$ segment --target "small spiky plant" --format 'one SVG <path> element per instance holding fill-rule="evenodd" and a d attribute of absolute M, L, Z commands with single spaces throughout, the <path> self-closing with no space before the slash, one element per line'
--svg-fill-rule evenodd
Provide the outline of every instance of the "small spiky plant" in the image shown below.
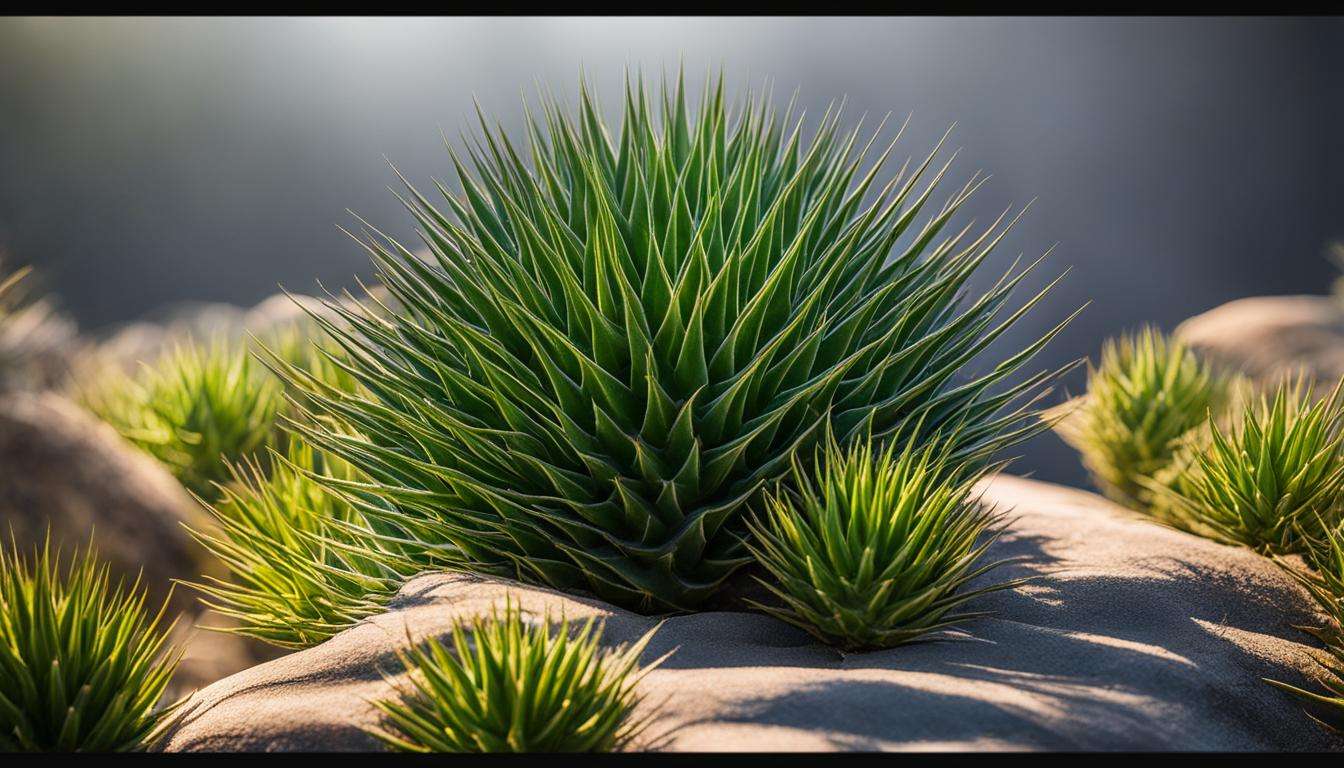
<path fill-rule="evenodd" d="M 1186 453 L 1188 457 L 1164 483 L 1149 485 L 1170 512 L 1225 543 L 1244 545 L 1267 555 L 1290 554 L 1306 551 L 1308 541 L 1325 536 L 1325 527 L 1338 523 L 1344 510 L 1344 403 L 1340 383 L 1325 398 L 1314 398 L 1314 386 L 1302 377 L 1280 383 L 1271 394 L 1248 399 L 1228 425 L 1210 422 L 1206 435 Z"/>
<path fill-rule="evenodd" d="M 784 607 L 755 603 L 757 607 L 816 636 L 824 642 L 852 651 L 886 648 L 905 643 L 982 614 L 957 610 L 975 596 L 1016 586 L 1020 581 L 997 582 L 969 590 L 967 584 L 1005 561 L 981 563 L 980 558 L 1003 529 L 993 530 L 1001 515 L 980 501 L 972 486 L 981 478 L 981 471 L 967 471 L 951 458 L 953 441 L 937 439 L 922 446 L 913 441 L 879 448 L 867 441 L 845 449 L 832 440 L 821 447 L 811 467 L 796 457 L 784 486 L 768 496 L 763 517 L 748 523 L 754 538 L 748 548 L 772 578 L 759 580 L 782 602 Z"/>
<path fill-rule="evenodd" d="M 269 475 L 252 459 L 232 468 L 234 482 L 220 486 L 220 500 L 211 506 L 219 526 L 211 531 L 191 530 L 194 537 L 229 569 L 230 580 L 210 579 L 190 585 L 202 593 L 204 603 L 219 613 L 237 618 L 240 623 L 225 630 L 291 649 L 313 646 L 368 616 L 383 612 L 387 602 L 417 566 L 400 555 L 393 535 L 371 529 L 355 505 L 369 502 L 338 497 L 315 478 L 328 476 L 357 481 L 359 475 L 345 463 L 322 454 L 299 441 L 293 441 L 284 460 L 273 461 Z"/>
<path fill-rule="evenodd" d="M 1003 236 L 1002 218 L 979 236 L 943 230 L 978 184 L 962 187 L 930 215 L 922 216 L 943 172 L 931 156 L 877 185 L 889 149 L 870 163 L 860 129 L 842 132 L 839 109 L 828 112 L 810 139 L 792 117 L 749 95 L 737 111 L 726 106 L 722 82 L 709 84 L 697 111 L 688 110 L 684 88 L 664 89 L 658 114 L 643 87 L 627 86 L 623 123 L 613 137 L 585 87 L 576 119 L 546 100 L 543 120 L 529 119 L 526 145 L 486 126 L 466 165 L 454 154 L 462 195 L 440 185 L 445 209 L 410 188 L 408 204 L 430 253 L 424 260 L 385 237 L 370 235 L 366 243 L 389 295 L 403 310 L 376 315 L 330 304 L 344 322 L 319 321 L 347 352 L 349 368 L 368 394 L 314 393 L 312 409 L 350 423 L 358 438 L 309 428 L 304 437 L 367 473 L 370 491 L 391 501 L 390 522 L 423 531 L 427 558 L 443 543 L 466 555 L 469 567 L 563 589 L 588 591 L 638 611 L 694 609 L 749 560 L 742 549 L 744 504 L 787 470 L 794 450 L 812 445 L 822 429 L 905 439 L 917 423 L 925 434 L 960 421 L 955 456 L 974 462 L 1043 429 L 1029 403 L 1052 372 L 1016 376 L 1059 327 L 1009 355 L 982 375 L 967 375 L 964 367 L 1041 299 L 1044 290 L 1015 307 L 1010 296 L 1027 274 L 1015 265 L 981 297 L 967 297 L 968 281 Z"/>
<path fill-rule="evenodd" d="M 251 354 L 240 345 L 219 341 L 206 345 L 183 343 L 133 375 L 113 373 L 79 388 L 79 397 L 88 409 L 119 431 L 122 436 L 163 463 L 189 490 L 204 497 L 212 496 L 214 484 L 229 478 L 228 464 L 261 453 L 273 436 L 273 426 L 282 402 L 280 382 L 252 360 Z"/>
<path fill-rule="evenodd" d="M 110 583 L 108 570 L 87 551 L 73 555 L 67 563 L 49 544 L 31 558 L 20 555 L 11 541 L 10 551 L 0 550 L 0 751 L 124 751 L 145 747 L 171 709 L 158 706 L 180 655 L 166 644 L 171 627 L 162 626 L 163 608 L 155 616 L 147 611 L 145 595 L 137 583 L 128 588 Z"/>
<path fill-rule="evenodd" d="M 610 752 L 627 747 L 643 730 L 648 721 L 634 713 L 641 699 L 636 685 L 661 659 L 641 668 L 638 660 L 654 631 L 624 649 L 602 650 L 599 643 L 602 627 L 591 619 L 573 630 L 567 620 L 553 628 L 549 618 L 535 624 L 524 622 L 518 605 L 507 604 L 502 617 L 493 609 L 491 615 L 453 623 L 450 649 L 433 637 L 398 654 L 409 676 L 397 686 L 400 697 L 374 703 L 385 716 L 385 727 L 371 732 L 394 750 L 421 752 Z"/>
<path fill-rule="evenodd" d="M 1323 642 L 1331 658 L 1322 665 L 1324 691 L 1313 692 L 1278 680 L 1265 680 L 1272 685 L 1293 694 L 1322 715 L 1310 715 L 1331 729 L 1344 730 L 1344 637 L 1340 634 L 1344 623 L 1344 523 L 1329 525 L 1317 520 L 1315 536 L 1309 531 L 1300 531 L 1305 547 L 1305 569 L 1286 558 L 1277 558 L 1278 563 L 1308 590 L 1330 621 L 1326 627 L 1306 630 Z"/>
<path fill-rule="evenodd" d="M 1228 400 L 1231 381 L 1201 361 L 1179 340 L 1168 338 L 1155 328 L 1148 328 L 1105 342 L 1098 366 L 1089 368 L 1086 395 L 1057 423 L 1056 432 L 1080 454 L 1097 487 L 1110 499 L 1138 511 L 1148 511 L 1153 501 L 1145 483 L 1170 464 L 1185 435 L 1205 422 L 1212 411 L 1219 411 Z"/>

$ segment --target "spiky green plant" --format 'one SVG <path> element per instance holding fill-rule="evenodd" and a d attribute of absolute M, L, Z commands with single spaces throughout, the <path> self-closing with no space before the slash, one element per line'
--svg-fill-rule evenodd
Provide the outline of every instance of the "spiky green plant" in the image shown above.
<path fill-rule="evenodd" d="M 1271 394 L 1249 398 L 1227 425 L 1211 422 L 1205 436 L 1187 452 L 1188 458 L 1166 482 L 1149 486 L 1173 516 L 1184 519 L 1225 543 L 1244 545 L 1266 554 L 1289 554 L 1305 551 L 1308 540 L 1323 537 L 1325 527 L 1339 522 L 1344 511 L 1344 405 L 1339 384 L 1325 398 L 1314 398 L 1314 386 L 1302 377 L 1280 383 Z"/>
<path fill-rule="evenodd" d="M 217 340 L 207 345 L 185 342 L 133 375 L 113 373 L 81 386 L 78 396 L 88 409 L 119 431 L 122 436 L 163 463 L 191 492 L 210 498 L 215 483 L 229 478 L 228 464 L 260 453 L 273 437 L 273 426 L 282 402 L 280 382 L 254 362 L 244 346 Z"/>
<path fill-rule="evenodd" d="M 885 449 L 864 442 L 845 449 L 831 439 L 818 449 L 814 463 L 796 459 L 783 487 L 768 496 L 763 517 L 749 522 L 754 539 L 747 547 L 772 578 L 759 580 L 783 605 L 755 604 L 770 614 L 806 630 L 824 642 L 852 651 L 892 647 L 983 614 L 958 611 L 966 602 L 979 595 L 1016 586 L 1020 581 L 993 582 L 970 590 L 967 584 L 1005 561 L 980 562 L 981 557 L 1003 529 L 994 530 L 1002 515 L 980 501 L 972 486 L 981 478 L 981 471 L 967 471 L 952 459 L 955 441 L 940 439 L 922 445 L 890 443 Z"/>
<path fill-rule="evenodd" d="M 1185 344 L 1150 327 L 1105 342 L 1098 366 L 1089 368 L 1086 395 L 1056 425 L 1057 434 L 1078 451 L 1095 484 L 1108 498 L 1136 510 L 1147 511 L 1152 505 L 1152 496 L 1145 487 L 1145 479 L 1152 478 L 1170 464 L 1185 435 L 1202 424 L 1228 401 L 1231 382 L 1199 359 Z"/>
<path fill-rule="evenodd" d="M 707 87 L 697 112 L 688 109 L 683 87 L 664 89 L 658 117 L 643 87 L 627 86 L 623 123 L 613 139 L 586 87 L 575 118 L 548 100 L 521 150 L 505 132 L 484 126 L 467 165 L 453 153 L 462 195 L 441 184 L 442 210 L 408 185 L 408 204 L 430 253 L 424 261 L 390 239 L 371 235 L 365 242 L 388 293 L 404 310 L 378 316 L 331 305 L 345 322 L 319 321 L 347 352 L 349 367 L 368 395 L 318 392 L 314 409 L 350 423 L 361 438 L 307 430 L 314 444 L 353 463 L 372 479 L 369 490 L 393 502 L 392 522 L 424 528 L 427 551 L 450 542 L 472 567 L 564 589 L 585 590 L 637 610 L 691 609 L 708 599 L 744 563 L 742 505 L 787 470 L 793 450 L 810 446 L 827 425 L 839 435 L 903 436 L 918 423 L 925 434 L 961 421 L 955 456 L 975 462 L 1043 428 L 1030 404 L 1052 372 L 1016 376 L 1060 326 L 972 377 L 963 368 L 1041 299 L 1043 291 L 1014 306 L 1011 295 L 1027 274 L 1015 265 L 982 296 L 967 297 L 969 280 L 1003 236 L 1003 217 L 978 237 L 943 230 L 977 185 L 969 183 L 929 216 L 921 216 L 946 168 L 932 165 L 938 151 L 881 185 L 876 181 L 891 148 L 871 162 L 859 128 L 842 133 L 840 111 L 829 111 L 809 140 L 788 111 L 781 120 L 767 100 L 748 96 L 737 111 L 726 107 L 722 81 Z"/>
<path fill-rule="evenodd" d="M 1323 690 L 1312 691 L 1282 681 L 1265 678 L 1265 682 L 1297 697 L 1308 709 L 1307 713 L 1310 718 L 1329 729 L 1338 732 L 1344 732 L 1344 640 L 1336 636 L 1326 637 L 1326 649 L 1329 655 L 1328 660 L 1320 664 L 1323 674 L 1319 681 Z"/>
<path fill-rule="evenodd" d="M 19 554 L 11 540 L 10 552 L 0 549 L 0 751 L 123 751 L 145 747 L 170 710 L 158 706 L 180 655 L 166 645 L 170 628 L 162 626 L 163 608 L 155 616 L 146 610 L 146 598 L 139 586 L 111 585 L 107 565 L 100 565 L 88 550 L 65 561 L 49 544 L 31 558 Z"/>
<path fill-rule="evenodd" d="M 359 474 L 342 461 L 319 453 L 300 441 L 291 442 L 285 459 L 274 461 L 268 474 L 252 459 L 232 468 L 234 482 L 220 486 L 221 499 L 210 507 L 219 525 L 211 531 L 191 530 L 194 537 L 229 569 L 229 580 L 211 578 L 189 585 L 201 592 L 206 606 L 240 621 L 224 630 L 251 637 L 282 647 L 301 648 L 315 645 L 368 616 L 380 613 L 416 566 L 401 556 L 393 534 L 371 529 L 356 506 L 373 502 L 339 497 L 319 483 L 317 477 L 334 477 L 357 482 Z"/>
<path fill-rule="evenodd" d="M 260 339 L 257 355 L 269 368 L 282 370 L 282 381 L 304 382 L 303 387 L 292 384 L 286 387 L 288 396 L 303 398 L 310 387 L 331 388 L 354 395 L 360 392 L 359 382 L 346 368 L 341 349 L 316 323 L 304 320 L 286 324 L 274 330 Z"/>
<path fill-rule="evenodd" d="M 1276 558 L 1280 565 L 1308 590 L 1330 621 L 1325 627 L 1306 630 L 1323 643 L 1331 657 L 1321 665 L 1323 691 L 1311 691 L 1277 680 L 1265 680 L 1272 685 L 1293 694 L 1322 716 L 1309 712 L 1312 718 L 1332 729 L 1344 731 L 1344 636 L 1340 633 L 1344 624 L 1344 522 L 1328 525 L 1318 520 L 1314 531 L 1299 531 L 1305 546 L 1305 568 L 1290 559 Z"/>
<path fill-rule="evenodd" d="M 453 622 L 450 649 L 433 637 L 398 654 L 409 674 L 404 682 L 396 683 L 399 697 L 374 703 L 385 716 L 385 727 L 371 732 L 394 750 L 421 752 L 609 752 L 624 748 L 641 733 L 648 721 L 634 713 L 642 698 L 636 689 L 639 680 L 662 660 L 641 668 L 638 661 L 654 630 L 626 648 L 601 650 L 602 626 L 591 619 L 573 630 L 566 619 L 553 629 L 549 616 L 538 623 L 524 622 L 519 606 L 509 603 L 501 616 L 493 608 L 490 616 Z"/>

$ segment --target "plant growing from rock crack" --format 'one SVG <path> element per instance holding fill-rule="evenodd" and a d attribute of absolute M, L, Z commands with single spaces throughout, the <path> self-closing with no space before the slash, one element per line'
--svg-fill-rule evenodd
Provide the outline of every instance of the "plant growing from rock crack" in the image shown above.
<path fill-rule="evenodd" d="M 1219 411 L 1228 400 L 1231 382 L 1202 362 L 1180 340 L 1170 339 L 1154 328 L 1145 328 L 1136 333 L 1107 341 L 1103 348 L 1099 365 L 1089 368 L 1086 395 L 1078 402 L 1064 405 L 1070 411 L 1055 425 L 1059 436 L 1081 453 L 1083 463 L 1099 489 L 1110 499 L 1138 511 L 1152 511 L 1152 494 L 1146 489 L 1144 480 L 1152 478 L 1171 463 L 1184 435 L 1206 422 L 1211 411 Z"/>
<path fill-rule="evenodd" d="M 180 655 L 166 646 L 169 629 L 161 625 L 163 609 L 153 616 L 145 608 L 145 594 L 138 586 L 110 585 L 107 566 L 98 564 L 90 552 L 73 555 L 67 563 L 49 545 L 29 559 L 17 553 L 12 543 L 8 553 L 0 549 L 0 750 L 47 751 L 122 751 L 145 747 L 170 710 L 157 708 Z"/>
<path fill-rule="evenodd" d="M 385 727 L 371 732 L 394 750 L 422 752 L 604 752 L 622 749 L 641 733 L 648 721 L 634 713 L 642 698 L 636 691 L 638 681 L 662 660 L 639 668 L 639 658 L 653 631 L 628 647 L 603 651 L 599 644 L 602 627 L 591 619 L 573 631 L 566 620 L 553 629 L 549 618 L 535 624 L 524 623 L 519 606 L 508 604 L 503 613 L 453 623 L 450 648 L 433 637 L 398 654 L 409 675 L 398 687 L 399 698 L 374 702 L 385 717 Z"/>
<path fill-rule="evenodd" d="M 287 648 L 305 648 L 321 642 L 366 617 L 385 611 L 387 602 L 418 567 L 400 555 L 394 532 L 372 530 L 357 508 L 369 500 L 337 496 L 316 479 L 329 476 L 357 482 L 359 475 L 344 462 L 322 454 L 297 440 L 290 445 L 285 459 L 273 461 L 269 475 L 252 459 L 232 468 L 234 482 L 220 485 L 220 499 L 210 507 L 219 525 L 210 531 L 191 530 L 194 537 L 229 569 L 230 580 L 211 579 L 189 585 L 203 594 L 203 603 L 219 613 L 237 618 L 240 624 L 223 629 Z"/>
<path fill-rule="evenodd" d="M 88 409 L 119 431 L 122 436 L 163 463 L 190 491 L 204 497 L 211 497 L 215 483 L 229 478 L 228 464 L 259 453 L 270 441 L 277 412 L 282 404 L 280 383 L 252 360 L 249 352 L 237 345 L 219 341 L 205 346 L 189 343 L 179 345 L 170 353 L 141 368 L 137 375 L 111 374 L 80 387 L 79 398 Z"/>
<path fill-rule="evenodd" d="M 313 409 L 350 423 L 358 437 L 307 429 L 304 437 L 367 473 L 371 491 L 393 502 L 387 518 L 404 529 L 421 528 L 426 559 L 444 544 L 466 556 L 470 568 L 597 596 L 639 610 L 691 609 L 711 597 L 747 559 L 742 548 L 744 503 L 787 470 L 794 449 L 810 447 L 824 426 L 842 436 L 906 437 L 916 424 L 926 434 L 958 421 L 956 457 L 976 462 L 1044 428 L 1031 404 L 1052 372 L 1016 376 L 1059 326 L 974 377 L 963 368 L 1040 300 L 1044 291 L 1013 307 L 1011 296 L 1028 271 L 1013 267 L 983 295 L 965 301 L 968 281 L 1003 236 L 1002 218 L 979 236 L 943 229 L 978 184 L 967 184 L 927 218 L 921 215 L 945 170 L 931 156 L 878 185 L 887 150 L 871 163 L 859 129 L 842 133 L 839 109 L 827 112 L 810 140 L 793 118 L 752 97 L 730 110 L 721 81 L 708 87 L 697 111 L 688 110 L 683 87 L 664 88 L 657 116 L 643 87 L 627 86 L 622 125 L 612 137 L 585 87 L 576 118 L 545 100 L 540 120 L 530 116 L 525 145 L 484 126 L 467 164 L 453 155 L 463 195 L 441 186 L 443 209 L 409 187 L 408 204 L 431 254 L 423 260 L 384 236 L 366 238 L 381 281 L 404 311 L 379 316 L 331 304 L 343 324 L 317 319 L 347 353 L 349 368 L 369 394 L 315 393 Z"/>
<path fill-rule="evenodd" d="M 1339 384 L 1325 398 L 1313 398 L 1313 385 L 1301 377 L 1280 383 L 1271 394 L 1250 399 L 1235 415 L 1230 425 L 1209 424 L 1207 436 L 1189 449 L 1188 458 L 1167 481 L 1149 485 L 1171 512 L 1225 543 L 1240 544 L 1266 554 L 1290 554 L 1304 551 L 1308 541 L 1324 536 L 1324 527 L 1338 523 L 1344 503 L 1344 405 Z"/>
<path fill-rule="evenodd" d="M 805 629 L 823 641 L 851 651 L 893 647 L 982 614 L 958 611 L 966 602 L 979 595 L 1016 586 L 1020 580 L 967 589 L 968 583 L 1004 562 L 979 563 L 980 557 L 1001 532 L 992 530 L 1001 515 L 981 503 L 972 487 L 982 474 L 980 470 L 967 471 L 951 458 L 955 440 L 939 439 L 921 445 L 915 441 L 879 448 L 866 442 L 844 449 L 832 440 L 821 447 L 811 467 L 797 458 L 784 485 L 766 499 L 764 516 L 749 523 L 754 539 L 748 547 L 773 580 L 759 580 L 783 603 L 783 607 L 755 604 L 770 614 Z"/>

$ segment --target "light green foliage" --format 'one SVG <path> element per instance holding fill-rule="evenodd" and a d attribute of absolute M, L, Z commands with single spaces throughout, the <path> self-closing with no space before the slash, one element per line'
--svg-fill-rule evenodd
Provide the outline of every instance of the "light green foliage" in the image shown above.
<path fill-rule="evenodd" d="M 586 88 L 575 118 L 546 100 L 521 144 L 484 124 L 467 162 L 453 156 L 463 194 L 440 185 L 441 208 L 411 189 L 408 204 L 430 253 L 424 260 L 386 238 L 370 235 L 367 244 L 391 299 L 403 310 L 376 315 L 331 305 L 349 323 L 324 323 L 368 394 L 316 393 L 312 409 L 349 423 L 359 437 L 306 429 L 305 437 L 363 470 L 373 482 L 369 490 L 393 502 L 388 521 L 418 534 L 428 550 L 451 543 L 473 568 L 569 590 L 584 590 L 637 610 L 690 609 L 708 599 L 744 563 L 742 505 L 787 470 L 793 450 L 810 447 L 827 424 L 840 436 L 872 433 L 881 438 L 961 423 L 955 455 L 975 462 L 1044 428 L 1028 403 L 1052 374 L 1017 375 L 1059 327 L 976 376 L 963 369 L 1042 297 L 1015 304 L 1011 295 L 1027 273 L 1014 266 L 982 296 L 967 296 L 968 281 L 1003 236 L 1002 219 L 978 236 L 944 229 L 977 184 L 956 190 L 942 207 L 927 205 L 944 170 L 930 157 L 878 184 L 887 150 L 874 161 L 859 131 L 843 132 L 839 110 L 828 111 L 809 138 L 799 120 L 750 95 L 735 109 L 727 107 L 721 82 L 709 84 L 697 110 L 689 109 L 682 86 L 663 90 L 657 113 L 643 87 L 627 86 L 622 125 L 612 135 Z"/>
<path fill-rule="evenodd" d="M 191 585 L 204 594 L 203 602 L 218 612 L 239 619 L 239 625 L 226 629 L 282 647 L 299 648 L 315 645 L 368 616 L 384 611 L 386 603 L 416 567 L 399 555 L 393 539 L 370 528 L 356 506 L 367 501 L 339 496 L 319 483 L 317 476 L 358 482 L 358 474 L 344 462 L 323 455 L 299 441 L 293 441 L 284 461 L 273 461 L 269 477 L 253 461 L 234 468 L 235 482 L 220 487 L 221 499 L 211 508 L 219 524 L 213 531 L 191 531 L 200 543 L 228 567 L 231 577 L 228 581 L 212 579 Z"/>
<path fill-rule="evenodd" d="M 395 750 L 422 752 L 609 752 L 625 747 L 642 732 L 647 720 L 634 715 L 641 698 L 636 689 L 638 681 L 659 662 L 640 668 L 639 658 L 653 631 L 625 649 L 602 650 L 599 644 L 602 627 L 590 620 L 574 630 L 566 620 L 553 629 L 549 618 L 537 624 L 524 623 L 519 607 L 511 604 L 500 614 L 454 622 L 449 648 L 434 637 L 399 654 L 409 676 L 399 687 L 400 698 L 374 703 L 385 716 L 385 728 L 372 733 Z"/>
<path fill-rule="evenodd" d="M 281 371 L 281 380 L 295 379 L 285 390 L 292 397 L 303 398 L 308 390 L 314 388 L 321 390 L 333 389 L 342 392 L 354 394 L 361 392 L 358 381 L 346 368 L 340 347 L 314 322 L 306 319 L 283 325 L 260 339 L 259 358 L 270 367 Z"/>
<path fill-rule="evenodd" d="M 1344 729 L 1344 639 L 1340 629 L 1344 624 L 1344 524 L 1329 526 L 1318 524 L 1319 535 L 1304 534 L 1306 569 L 1279 557 L 1280 564 L 1309 591 L 1331 622 L 1326 628 L 1308 630 L 1325 644 L 1332 659 L 1322 666 L 1324 691 L 1313 692 L 1281 681 L 1267 680 L 1270 684 L 1293 694 L 1321 715 L 1312 714 L 1313 718 L 1336 730 Z"/>
<path fill-rule="evenodd" d="M 980 502 L 972 487 L 982 473 L 966 471 L 950 459 L 954 441 L 936 440 L 921 446 L 914 441 L 881 449 L 865 442 L 844 450 L 832 440 L 821 449 L 811 467 L 796 459 L 785 486 L 768 498 L 763 518 L 749 523 L 755 540 L 748 547 L 773 580 L 761 582 L 783 602 L 783 607 L 757 605 L 770 614 L 801 627 L 827 643 L 849 650 L 886 648 L 915 640 L 939 629 L 981 615 L 957 611 L 967 601 L 984 593 L 1013 587 L 1021 582 L 1002 582 L 966 590 L 967 583 L 1002 563 L 977 562 L 998 534 L 990 530 L 1001 516 Z"/>
<path fill-rule="evenodd" d="M 1304 551 L 1307 541 L 1324 536 L 1323 527 L 1338 523 L 1344 502 L 1344 409 L 1338 384 L 1326 398 L 1313 398 L 1313 386 L 1300 378 L 1279 384 L 1272 394 L 1250 398 L 1226 425 L 1210 422 L 1206 435 L 1193 444 L 1171 478 L 1149 485 L 1170 514 L 1226 543 L 1244 545 L 1266 554 L 1284 554 Z"/>
<path fill-rule="evenodd" d="M 1075 410 L 1059 421 L 1056 430 L 1065 441 L 1078 450 L 1097 487 L 1110 499 L 1136 510 L 1151 511 L 1153 496 L 1145 487 L 1145 479 L 1152 479 L 1171 463 L 1184 435 L 1206 422 L 1211 412 L 1219 411 L 1228 400 L 1231 383 L 1202 362 L 1179 340 L 1170 339 L 1154 328 L 1145 328 L 1137 333 L 1108 341 L 1103 348 L 1099 365 L 1089 369 L 1087 392 Z"/>
<path fill-rule="evenodd" d="M 144 593 L 138 586 L 110 585 L 107 566 L 99 565 L 90 553 L 76 554 L 66 563 L 48 546 L 30 558 L 17 554 L 11 542 L 10 552 L 0 550 L 0 751 L 122 751 L 145 747 L 166 714 L 158 705 L 177 663 L 178 654 L 165 645 L 169 630 L 161 625 L 162 609 L 157 616 L 147 613 Z"/>
<path fill-rule="evenodd" d="M 122 436 L 162 462 L 189 490 L 205 498 L 213 497 L 214 483 L 228 479 L 228 464 L 260 453 L 271 438 L 274 422 L 282 403 L 280 383 L 253 360 L 249 352 L 240 345 L 218 341 L 205 346 L 185 342 L 133 375 L 110 373 L 83 387 L 78 395 L 87 408 L 119 431 Z"/>

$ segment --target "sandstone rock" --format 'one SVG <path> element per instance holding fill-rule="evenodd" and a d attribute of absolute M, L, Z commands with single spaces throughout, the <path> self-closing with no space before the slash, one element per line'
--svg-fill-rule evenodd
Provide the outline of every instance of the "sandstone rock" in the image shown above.
<path fill-rule="evenodd" d="M 216 338 L 239 341 L 252 334 L 265 339 L 268 334 L 289 325 L 305 322 L 310 317 L 305 310 L 329 319 L 336 319 L 338 314 L 317 297 L 299 294 L 276 293 L 249 309 L 215 303 L 193 303 L 177 305 L 143 320 L 121 326 L 106 336 L 97 347 L 97 360 L 90 361 L 86 375 L 98 376 L 97 365 L 111 365 L 131 373 L 142 363 L 149 363 L 176 344 L 188 339 L 205 342 Z M 376 285 L 371 288 L 378 299 L 386 301 L 385 290 Z M 341 304 L 348 304 L 349 300 L 343 296 L 337 301 Z"/>
<path fill-rule="evenodd" d="M 1314 668 L 1306 636 L 1292 626 L 1316 621 L 1307 596 L 1270 562 L 1256 555 L 1157 526 L 1086 492 L 1003 476 L 989 484 L 986 499 L 1014 510 L 1015 521 L 989 555 L 1028 559 L 1004 568 L 999 576 L 1042 575 L 1036 583 L 983 597 L 974 606 L 995 613 L 966 626 L 969 636 L 844 657 L 778 620 L 746 612 L 710 612 L 667 618 L 647 649 L 646 661 L 676 648 L 673 656 L 645 679 L 646 705 L 660 707 L 651 746 L 675 750 L 1014 749 L 1244 750 L 1338 748 L 1341 742 L 1307 719 L 1294 699 L 1262 682 L 1265 676 L 1302 684 Z M 529 614 L 605 617 L 607 643 L 630 642 L 659 622 L 600 603 L 504 580 L 431 573 L 408 582 L 388 611 L 319 645 L 222 680 L 193 696 L 167 738 L 168 750 L 363 750 L 378 746 L 361 728 L 377 721 L 369 701 L 391 693 L 383 674 L 395 671 L 394 650 L 408 638 L 445 634 L 453 618 L 483 612 L 511 593 Z"/>
<path fill-rule="evenodd" d="M 1282 375 L 1303 369 L 1330 387 L 1344 375 L 1344 310 L 1332 297 L 1299 295 L 1254 297 L 1233 301 L 1185 321 L 1173 333 L 1213 361 L 1244 372 L 1257 382 L 1268 383 Z"/>
<path fill-rule="evenodd" d="M 205 553 L 185 531 L 182 523 L 202 524 L 204 514 L 179 483 L 151 458 L 126 443 L 116 432 L 58 395 L 14 393 L 0 397 L 0 529 L 8 542 L 9 531 L 22 550 L 41 544 L 49 527 L 53 542 L 68 549 L 88 545 L 91 537 L 101 557 L 109 564 L 114 580 L 120 577 L 132 582 L 139 574 L 154 609 L 172 592 L 171 614 L 181 614 L 174 641 L 186 645 L 186 655 L 174 679 L 173 691 L 184 693 L 266 659 L 276 658 L 276 654 L 246 639 L 198 630 L 196 624 L 225 624 L 224 617 L 204 616 L 193 591 L 182 588 L 171 590 L 173 579 L 191 579 L 212 568 Z"/>
<path fill-rule="evenodd" d="M 0 399 L 0 525 L 13 528 L 20 545 L 40 543 L 49 525 L 53 540 L 67 546 L 84 545 L 94 533 L 98 549 L 117 574 L 133 579 L 143 567 L 145 583 L 162 595 L 173 579 L 198 573 L 202 553 L 183 528 L 182 522 L 199 522 L 202 512 L 178 482 L 154 460 L 131 447 L 116 432 L 64 398 L 49 394 L 12 394 Z"/>

